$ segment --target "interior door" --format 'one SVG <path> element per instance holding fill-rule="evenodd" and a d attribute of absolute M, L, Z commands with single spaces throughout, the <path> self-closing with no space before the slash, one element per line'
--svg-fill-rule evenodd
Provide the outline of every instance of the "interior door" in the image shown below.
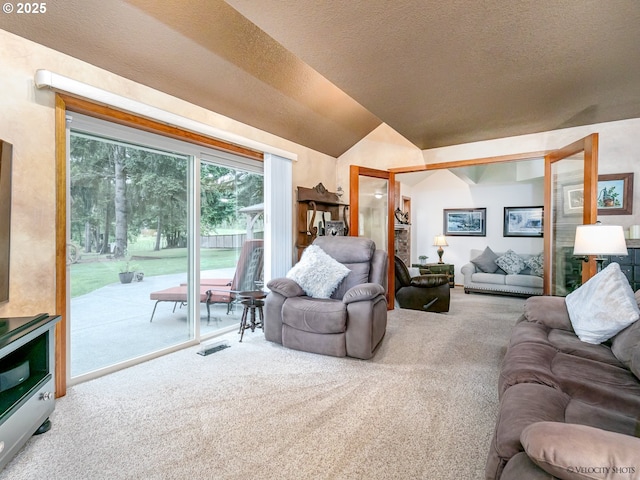
<path fill-rule="evenodd" d="M 596 273 L 595 261 L 592 257 L 588 263 L 578 262 L 572 257 L 576 226 L 595 223 L 597 216 L 597 180 L 598 134 L 596 133 L 575 142 L 567 146 L 549 153 L 545 157 L 544 241 L 544 295 L 565 296 Z"/>
<path fill-rule="evenodd" d="M 387 250 L 389 259 L 388 272 L 388 292 L 387 300 L 389 309 L 394 308 L 394 238 L 394 212 L 395 190 L 395 173 L 353 165 L 350 168 L 350 235 L 367 237 L 372 239 L 376 244 L 377 248 Z"/>

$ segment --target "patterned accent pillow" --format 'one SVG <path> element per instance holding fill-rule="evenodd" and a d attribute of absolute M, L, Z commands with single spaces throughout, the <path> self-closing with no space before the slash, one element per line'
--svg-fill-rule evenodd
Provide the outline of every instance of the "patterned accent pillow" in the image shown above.
<path fill-rule="evenodd" d="M 296 282 L 305 292 L 308 296 L 316 298 L 330 298 L 331 295 L 342 281 L 351 271 L 348 267 L 338 262 L 317 245 L 311 245 L 304 250 L 300 260 L 286 275 L 286 277 Z"/>
<path fill-rule="evenodd" d="M 543 253 L 538 254 L 538 255 L 531 257 L 525 261 L 525 265 L 530 268 L 532 274 L 536 276 L 543 277 L 543 266 L 544 264 Z"/>
<path fill-rule="evenodd" d="M 505 254 L 495 260 L 495 263 L 501 268 L 508 274 L 517 274 L 525 268 L 525 261 L 512 250 L 510 248 Z"/>

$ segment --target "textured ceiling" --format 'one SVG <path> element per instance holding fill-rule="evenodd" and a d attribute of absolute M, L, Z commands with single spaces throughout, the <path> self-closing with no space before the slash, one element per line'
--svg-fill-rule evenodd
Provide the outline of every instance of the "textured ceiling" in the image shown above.
<path fill-rule="evenodd" d="M 385 0 L 302 2 L 298 0 L 226 0 L 246 17 L 404 136 L 422 149 L 640 116 L 640 2 L 633 0 L 606 2 L 599 0 L 500 0 L 476 2 L 465 0 L 407 0 L 391 2 Z"/>
<path fill-rule="evenodd" d="M 422 149 L 615 120 L 640 117 L 640 1 L 634 0 L 536 0 L 512 0 L 473 2 L 465 0 L 342 1 L 264 0 L 186 0 L 165 3 L 154 0 L 58 0 L 42 15 L 0 15 L 0 27 L 133 80 L 330 155 L 339 156 L 383 121 Z"/>

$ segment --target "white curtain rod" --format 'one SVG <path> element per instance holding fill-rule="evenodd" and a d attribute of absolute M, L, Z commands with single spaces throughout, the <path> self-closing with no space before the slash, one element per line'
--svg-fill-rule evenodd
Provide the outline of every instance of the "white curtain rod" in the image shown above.
<path fill-rule="evenodd" d="M 81 97 L 104 105 L 128 112 L 190 131 L 259 151 L 273 154 L 291 160 L 297 161 L 297 154 L 238 135 L 143 103 L 84 83 L 44 69 L 37 69 L 34 79 L 37 88 L 47 88 Z"/>

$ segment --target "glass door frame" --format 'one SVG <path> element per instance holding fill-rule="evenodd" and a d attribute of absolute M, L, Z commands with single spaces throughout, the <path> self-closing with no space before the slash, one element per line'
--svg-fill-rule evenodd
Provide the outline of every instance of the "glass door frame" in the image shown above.
<path fill-rule="evenodd" d="M 597 203 L 598 153 L 598 134 L 594 133 L 571 144 L 555 150 L 545 155 L 543 232 L 544 242 L 544 262 L 543 295 L 551 295 L 553 274 L 554 257 L 553 246 L 555 219 L 551 208 L 554 189 L 552 170 L 552 165 L 574 155 L 584 152 L 584 176 L 583 180 L 584 204 L 582 218 L 583 224 L 595 224 L 597 219 Z M 582 266 L 582 282 L 584 283 L 596 273 L 596 264 L 593 257 L 589 257 L 589 261 Z"/>
<path fill-rule="evenodd" d="M 349 236 L 358 236 L 359 228 L 359 177 L 364 176 L 388 180 L 387 199 L 387 244 L 385 247 L 388 254 L 387 297 L 387 301 L 388 309 L 393 309 L 395 302 L 394 288 L 395 274 L 395 262 L 394 258 L 395 242 L 394 216 L 395 188 L 395 173 L 388 171 L 369 168 L 356 165 L 350 165 L 350 184 L 349 203 L 350 225 Z"/>

